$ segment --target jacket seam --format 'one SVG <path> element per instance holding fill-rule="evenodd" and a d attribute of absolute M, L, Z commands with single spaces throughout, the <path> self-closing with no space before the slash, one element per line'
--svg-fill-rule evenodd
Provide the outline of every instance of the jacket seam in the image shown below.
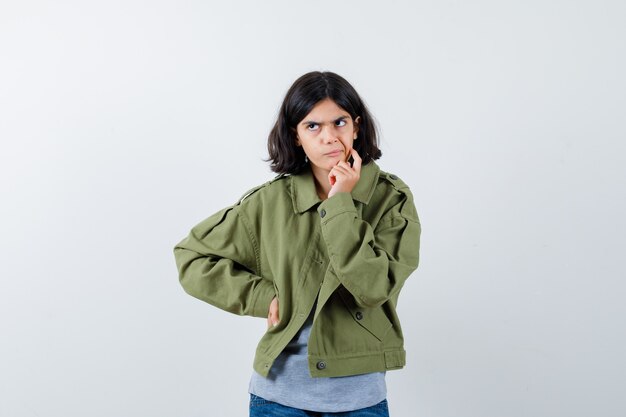
<path fill-rule="evenodd" d="M 252 244 L 253 250 L 255 255 L 256 271 L 256 275 L 263 277 L 262 276 L 261 269 L 260 254 L 259 247 L 256 239 L 252 231 L 244 212 L 241 210 L 239 210 L 239 214 L 242 220 L 242 223 L 244 226 Z"/>
<path fill-rule="evenodd" d="M 334 359 L 357 358 L 362 357 L 366 357 L 376 355 L 383 355 L 387 352 L 401 352 L 406 350 L 400 347 L 398 348 L 390 348 L 378 350 L 359 352 L 353 354 L 333 355 L 327 355 L 321 354 L 309 353 L 309 357 L 317 358 Z"/>
<path fill-rule="evenodd" d="M 376 232 L 382 232 L 394 226 L 386 226 L 387 223 L 392 223 L 394 220 L 401 219 L 409 222 L 418 223 L 420 222 L 413 219 L 411 219 L 401 214 L 394 214 L 396 215 L 391 215 L 388 217 L 386 216 L 380 219 L 378 223 L 375 228 Z M 382 226 L 380 225 L 384 226 L 386 227 L 380 227 Z"/>

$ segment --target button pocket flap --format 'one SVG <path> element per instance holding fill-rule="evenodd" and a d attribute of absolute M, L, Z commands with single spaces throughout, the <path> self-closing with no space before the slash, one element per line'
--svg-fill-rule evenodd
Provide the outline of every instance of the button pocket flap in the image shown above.
<path fill-rule="evenodd" d="M 353 296 L 345 287 L 341 286 L 338 291 L 340 297 L 354 319 L 357 323 L 368 331 L 379 340 L 382 341 L 387 333 L 392 328 L 392 324 L 387 317 L 381 307 L 371 308 L 364 308 L 357 306 Z"/>

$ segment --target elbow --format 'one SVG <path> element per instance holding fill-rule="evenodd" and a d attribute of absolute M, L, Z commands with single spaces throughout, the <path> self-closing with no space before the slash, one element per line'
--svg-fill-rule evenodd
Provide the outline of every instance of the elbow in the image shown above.
<path fill-rule="evenodd" d="M 194 279 L 193 276 L 185 274 L 181 272 L 179 275 L 179 283 L 183 289 L 187 294 L 197 298 L 199 294 L 197 286 L 197 280 Z"/>
<path fill-rule="evenodd" d="M 387 274 L 386 279 L 382 279 L 371 283 L 367 287 L 354 288 L 353 294 L 356 304 L 362 308 L 376 308 L 381 306 L 391 300 L 396 300 L 405 283 L 417 266 L 396 263 L 392 269 Z"/>
<path fill-rule="evenodd" d="M 211 262 L 209 258 L 187 249 L 177 248 L 174 251 L 178 275 L 179 283 L 187 294 L 198 298 L 202 292 L 202 281 L 207 278 L 210 271 L 214 267 L 214 262 Z"/>

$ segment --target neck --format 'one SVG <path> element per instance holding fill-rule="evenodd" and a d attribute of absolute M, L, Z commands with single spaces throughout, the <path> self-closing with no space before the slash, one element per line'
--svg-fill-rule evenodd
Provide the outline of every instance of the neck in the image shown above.
<path fill-rule="evenodd" d="M 311 169 L 314 177 L 316 190 L 320 198 L 323 200 L 327 199 L 328 194 L 331 188 L 331 186 L 328 181 L 328 175 L 330 171 L 328 170 L 321 169 L 312 165 L 311 164 Z"/>

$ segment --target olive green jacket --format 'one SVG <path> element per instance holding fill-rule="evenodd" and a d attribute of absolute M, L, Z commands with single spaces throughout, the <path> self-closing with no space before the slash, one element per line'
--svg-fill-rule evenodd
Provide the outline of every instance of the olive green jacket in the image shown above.
<path fill-rule="evenodd" d="M 298 175 L 281 175 L 245 194 L 240 201 L 215 213 L 192 228 L 188 236 L 175 246 L 174 251 L 181 285 L 187 293 L 231 313 L 266 318 L 272 298 L 278 296 L 280 324 L 266 331 L 258 344 L 253 366 L 258 373 L 266 377 L 275 359 L 303 325 L 317 299 L 316 310 L 308 344 L 309 370 L 313 377 L 344 376 L 402 368 L 405 364 L 403 336 L 396 308 L 399 293 L 405 281 L 418 265 L 421 228 L 411 192 L 407 185 L 395 176 L 384 172 L 373 161 L 362 167 L 360 179 L 351 193 L 339 193 L 323 201 L 318 196 L 310 168 Z"/>

